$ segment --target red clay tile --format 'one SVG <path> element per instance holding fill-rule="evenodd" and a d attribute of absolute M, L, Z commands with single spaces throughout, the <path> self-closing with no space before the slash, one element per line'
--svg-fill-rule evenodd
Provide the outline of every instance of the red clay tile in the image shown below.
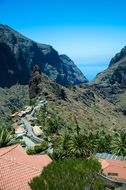
<path fill-rule="evenodd" d="M 28 190 L 30 189 L 28 183 L 33 178 L 41 173 L 42 169 L 50 163 L 52 162 L 52 161 L 48 155 L 27 155 L 27 154 L 23 148 L 19 145 L 13 145 L 15 146 L 11 146 L 4 148 L 0 148 L 0 190 Z"/>
<path fill-rule="evenodd" d="M 112 173 L 117 174 L 117 176 L 111 175 L 108 176 L 114 179 L 122 181 L 126 181 L 126 161 L 117 160 L 107 159 L 98 159 L 100 162 L 102 166 L 102 170 L 104 174 L 109 175 L 107 174 Z"/>

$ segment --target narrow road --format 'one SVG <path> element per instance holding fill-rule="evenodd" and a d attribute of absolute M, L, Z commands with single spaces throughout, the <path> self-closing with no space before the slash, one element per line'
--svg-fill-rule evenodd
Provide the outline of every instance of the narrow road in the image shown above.
<path fill-rule="evenodd" d="M 24 135 L 23 139 L 25 140 L 27 146 L 29 147 L 30 146 L 34 146 L 34 145 L 42 142 L 44 140 L 39 138 L 40 137 L 35 136 L 35 134 L 33 133 L 31 124 L 29 123 L 25 117 L 21 118 L 22 123 L 24 123 L 25 128 L 26 126 L 27 132 L 26 138 Z M 53 152 L 52 143 L 49 142 L 48 145 L 48 150 L 47 148 L 48 153 L 52 154 Z"/>
<path fill-rule="evenodd" d="M 25 117 L 23 117 L 22 116 L 21 121 L 25 126 L 27 130 L 27 135 L 29 136 L 33 136 L 34 134 L 32 130 L 32 127 Z"/>
<path fill-rule="evenodd" d="M 32 129 L 32 125 L 30 123 L 26 118 L 26 116 L 30 115 L 32 117 L 34 114 L 36 110 L 36 107 L 34 107 L 32 111 L 30 112 L 32 113 L 27 114 L 23 117 L 21 117 L 21 121 L 24 125 L 27 131 L 27 133 L 24 137 L 23 135 L 23 140 L 25 141 L 27 146 L 30 147 L 31 145 L 31 147 L 35 145 L 36 144 L 40 143 L 44 140 L 40 138 L 35 135 Z M 48 145 L 48 153 L 53 153 L 52 143 L 49 142 Z M 39 100 L 37 107 L 43 107 L 46 102 L 42 100 L 40 102 Z"/>
<path fill-rule="evenodd" d="M 22 116 L 21 121 L 23 123 L 27 130 L 27 135 L 32 141 L 37 143 L 41 143 L 42 139 L 38 138 L 40 137 L 35 136 L 32 130 L 32 126 L 31 125 L 24 116 L 23 118 Z"/>
<path fill-rule="evenodd" d="M 25 141 L 26 146 L 29 147 L 34 147 L 35 145 L 35 144 L 29 137 L 25 136 L 23 136 L 23 141 Z"/>

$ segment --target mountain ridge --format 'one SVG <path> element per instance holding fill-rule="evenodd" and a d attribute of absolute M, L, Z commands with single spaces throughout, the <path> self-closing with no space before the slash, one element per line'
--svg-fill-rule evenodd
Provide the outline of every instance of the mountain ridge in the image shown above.
<path fill-rule="evenodd" d="M 106 70 L 97 75 L 95 79 L 88 83 L 78 83 L 79 78 L 78 78 L 80 71 L 77 71 L 75 66 L 73 62 L 68 56 L 64 55 L 59 55 L 51 46 L 42 44 L 37 44 L 31 41 L 27 40 L 19 34 L 19 38 L 20 44 L 12 42 L 17 39 L 13 38 L 13 34 L 8 40 L 8 31 L 4 35 L 5 39 L 2 40 L 8 41 L 8 45 L 0 41 L 0 52 L 4 51 L 3 60 L 8 61 L 9 65 L 4 65 L 0 64 L 0 76 L 8 74 L 12 77 L 11 80 L 14 80 L 13 76 L 13 72 L 10 68 L 11 66 L 15 66 L 14 72 L 18 68 L 19 73 L 15 73 L 22 78 L 23 80 L 26 76 L 28 81 L 30 78 L 28 67 L 31 70 L 34 65 L 32 63 L 25 68 L 19 67 L 24 64 L 24 58 L 25 58 L 22 54 L 29 60 L 29 55 L 34 60 L 35 65 L 40 66 L 40 70 L 46 70 L 46 72 L 42 72 L 41 76 L 39 76 L 40 72 L 37 71 L 37 75 L 33 76 L 29 83 L 29 91 L 30 97 L 33 101 L 40 98 L 48 101 L 48 108 L 57 115 L 59 115 L 69 122 L 73 123 L 75 126 L 75 122 L 74 118 L 76 117 L 78 123 L 81 128 L 86 127 L 93 129 L 101 127 L 108 128 L 121 128 L 125 127 L 126 119 L 125 117 L 126 113 L 126 103 L 125 99 L 126 95 L 125 71 L 126 65 L 126 57 L 124 51 L 122 51 L 111 60 L 110 64 Z M 2 116 L 9 115 L 13 110 L 18 109 L 26 105 L 30 102 L 28 95 L 28 85 L 25 86 L 15 85 L 10 88 L 11 89 L 6 88 L 4 89 L 0 88 L 1 101 L 0 114 Z M 44 63 L 42 66 L 39 61 L 41 57 Z M 19 62 L 15 62 L 21 57 L 23 58 Z M 20 70 L 24 69 L 23 74 L 25 73 L 24 77 Z M 59 68 L 56 69 L 57 63 L 59 63 Z M 8 82 L 8 79 L 4 79 L 3 82 Z M 87 81 L 82 75 L 82 80 Z M 74 79 L 74 83 L 70 82 Z M 37 53 L 37 56 L 33 56 Z M 9 50 L 9 55 L 7 54 Z M 60 60 L 62 62 L 57 62 Z M 48 59 L 48 63 L 46 62 Z"/>
<path fill-rule="evenodd" d="M 73 85 L 82 83 L 86 83 L 88 81 L 86 78 L 70 58 L 66 60 L 66 55 L 61 55 L 61 57 L 58 53 L 52 46 L 44 44 L 37 43 L 22 35 L 18 32 L 6 25 L 0 25 L 0 67 L 2 71 L 0 77 L 0 86 L 3 87 L 9 87 L 17 83 L 22 84 L 24 85 L 29 83 L 28 82 L 30 77 L 30 73 L 33 67 L 33 66 L 37 64 L 46 75 L 52 80 L 63 85 Z M 4 75 L 2 73 L 3 71 Z"/>
<path fill-rule="evenodd" d="M 126 45 L 122 50 L 113 57 L 110 62 L 107 69 L 97 75 L 95 79 L 88 84 L 92 86 L 92 88 L 109 101 L 113 103 L 115 106 L 115 110 L 118 111 L 122 112 L 125 116 L 126 114 L 126 75 Z"/>

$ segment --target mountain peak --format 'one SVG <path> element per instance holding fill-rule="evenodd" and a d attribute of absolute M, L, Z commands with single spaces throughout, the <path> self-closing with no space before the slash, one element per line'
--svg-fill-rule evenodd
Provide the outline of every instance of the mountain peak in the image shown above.
<path fill-rule="evenodd" d="M 41 68 L 42 72 L 47 75 L 50 79 L 62 85 L 74 85 L 87 82 L 87 80 L 83 74 L 69 57 L 65 55 L 59 55 L 58 53 L 52 46 L 44 44 L 37 43 L 24 36 L 16 31 L 10 27 L 6 25 L 0 24 L 0 79 L 0 86 L 3 87 L 9 87 L 17 83 L 22 84 L 28 84 L 28 83 L 30 76 L 31 71 L 34 66 L 37 65 Z"/>
<path fill-rule="evenodd" d="M 122 110 L 123 113 L 125 113 L 126 107 L 125 101 L 126 87 L 126 45 L 123 49 L 112 58 L 108 67 L 106 70 L 98 74 L 94 80 L 90 83 L 95 89 L 98 92 L 104 96 L 104 98 L 106 98 L 115 104 L 118 108 L 117 110 Z"/>
<path fill-rule="evenodd" d="M 116 62 L 122 61 L 123 57 L 124 58 L 126 59 L 126 45 L 123 49 L 122 47 L 122 50 L 113 57 L 110 62 L 109 66 L 113 66 L 111 65 L 118 63 Z"/>

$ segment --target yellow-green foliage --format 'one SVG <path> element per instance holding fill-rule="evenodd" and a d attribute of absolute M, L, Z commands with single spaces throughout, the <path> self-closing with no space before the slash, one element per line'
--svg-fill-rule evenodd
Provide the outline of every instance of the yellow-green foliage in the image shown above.
<path fill-rule="evenodd" d="M 41 144 L 38 144 L 33 147 L 31 147 L 27 148 L 27 153 L 30 154 L 38 154 L 44 151 L 48 148 L 48 142 L 46 141 L 42 141 Z"/>

